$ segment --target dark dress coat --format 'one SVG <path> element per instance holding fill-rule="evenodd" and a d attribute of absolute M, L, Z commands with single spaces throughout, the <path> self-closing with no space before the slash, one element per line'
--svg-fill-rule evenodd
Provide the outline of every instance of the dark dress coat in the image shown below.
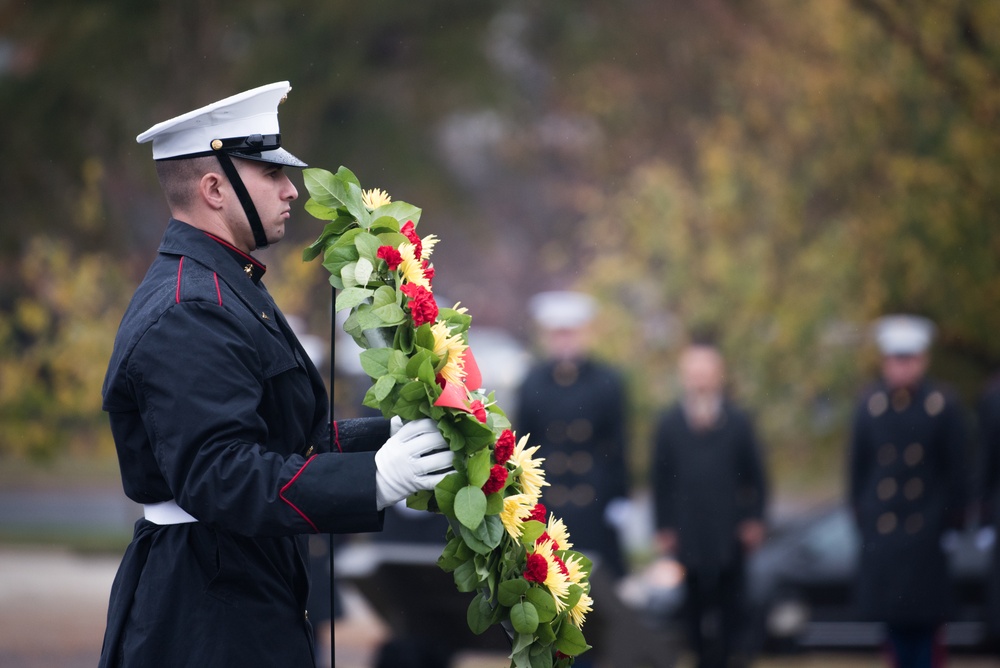
<path fill-rule="evenodd" d="M 606 521 L 605 512 L 610 500 L 627 498 L 625 450 L 626 394 L 620 373 L 592 359 L 574 362 L 545 362 L 532 368 L 520 387 L 515 417 L 518 436 L 531 435 L 530 444 L 542 446 L 535 456 L 544 458 L 545 475 L 549 486 L 543 488 L 543 502 L 549 512 L 564 520 L 575 549 L 596 554 L 607 571 L 617 577 L 625 573 L 625 565 L 616 529 Z"/>
<path fill-rule="evenodd" d="M 988 619 L 990 632 L 995 638 L 1000 636 L 1000 549 L 997 545 L 997 541 L 1000 537 L 1000 379 L 994 379 L 987 388 L 980 400 L 978 408 L 981 443 L 982 479 L 982 495 L 981 506 L 984 524 L 992 527 L 996 533 L 993 544 L 992 563 L 989 576 Z"/>
<path fill-rule="evenodd" d="M 126 495 L 141 505 L 173 500 L 198 522 L 161 526 L 140 518 L 112 588 L 101 666 L 314 666 L 312 630 L 305 609 L 309 585 L 307 535 L 313 532 L 354 532 L 380 529 L 381 513 L 376 510 L 374 450 L 388 438 L 387 420 L 337 422 L 333 453 L 330 447 L 327 394 L 321 378 L 260 280 L 263 264 L 184 222 L 170 220 L 156 258 L 127 309 L 119 329 L 103 389 Z"/>
<path fill-rule="evenodd" d="M 652 482 L 656 528 L 676 530 L 679 543 L 678 559 L 689 569 L 710 579 L 742 564 L 742 550 L 737 531 L 739 523 L 751 519 L 762 520 L 767 498 L 767 483 L 760 452 L 750 418 L 729 401 L 723 401 L 716 425 L 703 431 L 692 430 L 680 402 L 662 414 L 655 432 Z"/>
<path fill-rule="evenodd" d="M 951 589 L 947 558 L 940 541 L 945 530 L 961 528 L 965 508 L 964 469 L 966 433 L 961 405 L 951 393 L 927 379 L 913 390 L 891 390 L 880 382 L 864 393 L 855 411 L 849 468 L 849 503 L 858 524 L 862 545 L 859 567 L 857 599 L 860 613 L 867 618 L 896 625 L 932 625 L 942 622 L 949 606 Z"/>

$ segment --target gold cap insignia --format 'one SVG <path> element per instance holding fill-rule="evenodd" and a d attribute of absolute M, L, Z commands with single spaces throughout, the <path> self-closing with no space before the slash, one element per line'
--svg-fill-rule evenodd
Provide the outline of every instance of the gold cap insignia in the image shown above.
<path fill-rule="evenodd" d="M 223 142 L 219 139 L 214 139 L 211 143 L 211 148 L 214 150 L 219 150 L 223 147 Z"/>

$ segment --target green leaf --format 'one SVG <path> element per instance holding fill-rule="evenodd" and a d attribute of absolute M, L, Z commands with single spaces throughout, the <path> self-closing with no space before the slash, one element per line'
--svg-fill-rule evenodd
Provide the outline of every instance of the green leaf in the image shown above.
<path fill-rule="evenodd" d="M 485 543 L 476 536 L 473 531 L 459 522 L 458 527 L 462 538 L 469 549 L 481 555 L 488 555 L 493 551 L 494 547 Z"/>
<path fill-rule="evenodd" d="M 511 607 L 510 614 L 510 618 L 512 625 L 517 632 L 521 634 L 533 634 L 539 625 L 539 617 L 534 605 L 527 601 L 517 603 Z"/>
<path fill-rule="evenodd" d="M 522 577 L 501 582 L 498 588 L 498 601 L 504 606 L 509 607 L 520 601 L 530 587 L 529 583 Z"/>
<path fill-rule="evenodd" d="M 479 584 L 479 579 L 474 562 L 470 560 L 463 563 L 454 570 L 453 576 L 457 589 L 461 592 L 470 592 L 475 591 Z"/>
<path fill-rule="evenodd" d="M 497 515 L 502 512 L 504 495 L 502 490 L 498 492 L 494 493 L 487 496 L 487 502 L 486 515 L 488 516 Z"/>
<path fill-rule="evenodd" d="M 486 507 L 486 497 L 480 487 L 469 485 L 459 490 L 455 498 L 455 516 L 463 525 L 470 529 L 475 529 L 484 519 Z"/>
<path fill-rule="evenodd" d="M 398 241 L 394 243 L 388 243 L 382 239 L 383 235 L 399 234 L 400 224 L 394 217 L 381 215 L 379 209 L 372 212 L 372 222 L 369 228 L 373 233 L 377 233 L 383 245 L 390 245 L 394 248 L 397 248 L 399 244 L 406 240 L 405 236 L 399 235 L 403 241 Z"/>
<path fill-rule="evenodd" d="M 377 256 L 378 249 L 381 244 L 377 237 L 367 232 L 362 232 L 356 236 L 354 242 L 360 256 L 374 262 Z"/>
<path fill-rule="evenodd" d="M 390 216 L 398 221 L 400 227 L 408 221 L 412 220 L 416 226 L 419 222 L 421 214 L 421 209 L 402 201 L 394 201 L 380 207 L 373 212 L 372 215 L 385 216 Z"/>
<path fill-rule="evenodd" d="M 523 654 L 525 659 L 529 659 L 529 647 L 533 644 L 534 640 L 533 634 L 527 633 L 517 633 L 516 632 L 512 648 L 512 654 Z"/>
<path fill-rule="evenodd" d="M 522 523 L 522 533 L 520 542 L 527 547 L 533 546 L 537 540 L 544 532 L 546 528 L 544 524 L 535 520 L 529 520 Z"/>
<path fill-rule="evenodd" d="M 337 296 L 335 304 L 335 310 L 339 312 L 346 309 L 350 309 L 364 303 L 374 295 L 374 291 L 369 289 L 358 287 L 351 287 L 343 290 Z"/>
<path fill-rule="evenodd" d="M 525 593 L 525 598 L 532 603 L 536 610 L 540 622 L 550 622 L 555 618 L 557 612 L 554 598 L 547 590 L 540 587 L 532 587 Z"/>
<path fill-rule="evenodd" d="M 344 188 L 336 176 L 327 170 L 315 168 L 305 168 L 302 173 L 305 186 L 311 197 L 320 205 L 330 208 L 336 208 L 344 204 L 337 194 Z"/>
<path fill-rule="evenodd" d="M 414 342 L 417 346 L 429 350 L 434 350 L 435 340 L 434 335 L 429 324 L 426 323 L 415 329 L 414 334 Z"/>
<path fill-rule="evenodd" d="M 401 324 L 406 321 L 407 317 L 406 312 L 401 307 L 394 303 L 382 306 L 373 308 L 372 313 L 378 316 L 386 326 L 392 326 Z"/>
<path fill-rule="evenodd" d="M 534 644 L 530 649 L 531 668 L 552 668 L 553 664 L 553 653 L 550 647 Z"/>
<path fill-rule="evenodd" d="M 578 656 L 590 648 L 586 642 L 583 634 L 581 630 L 571 623 L 565 622 L 559 628 L 555 643 L 556 648 L 565 654 L 573 656 Z"/>
<path fill-rule="evenodd" d="M 386 375 L 379 378 L 371 389 L 374 397 L 380 402 L 388 396 L 394 387 L 396 383 L 395 379 L 391 376 Z"/>
<path fill-rule="evenodd" d="M 420 490 L 407 497 L 406 502 L 407 508 L 424 511 L 431 511 L 430 503 L 433 498 L 433 492 L 429 490 Z"/>
<path fill-rule="evenodd" d="M 553 643 L 556 638 L 556 636 L 551 624 L 547 622 L 540 622 L 539 626 L 535 634 L 539 643 L 546 645 Z"/>
<path fill-rule="evenodd" d="M 396 291 L 391 287 L 384 285 L 377 288 L 374 293 L 372 304 L 373 310 L 384 306 L 397 304 Z"/>
<path fill-rule="evenodd" d="M 434 492 L 435 498 L 439 507 L 443 513 L 450 516 L 454 516 L 454 508 L 456 493 L 468 483 L 462 474 L 456 473 L 451 473 L 435 486 Z"/>
<path fill-rule="evenodd" d="M 489 516 L 485 516 L 480 524 L 472 532 L 475 536 L 490 548 L 496 548 L 500 543 L 505 532 L 502 522 L 497 514 Z"/>
<path fill-rule="evenodd" d="M 354 278 L 358 285 L 364 286 L 369 282 L 374 271 L 374 266 L 371 260 L 366 257 L 361 257 L 357 262 L 355 269 L 355 273 Z"/>
<path fill-rule="evenodd" d="M 390 361 L 393 356 L 393 350 L 389 348 L 373 348 L 362 351 L 359 357 L 362 368 L 372 379 L 377 379 L 390 374 Z"/>
<path fill-rule="evenodd" d="M 360 188 L 360 182 L 353 172 L 353 171 L 344 166 L 340 166 L 336 174 L 338 178 L 346 183 L 352 183 Z"/>
<path fill-rule="evenodd" d="M 481 634 L 487 630 L 493 623 L 493 611 L 487 599 L 479 592 L 473 599 L 468 608 L 467 615 L 467 620 L 470 630 L 477 635 Z"/>
<path fill-rule="evenodd" d="M 490 451 L 484 448 L 478 451 L 470 457 L 468 461 L 467 476 L 469 480 L 469 484 L 478 487 L 482 487 L 488 480 L 491 472 Z"/>

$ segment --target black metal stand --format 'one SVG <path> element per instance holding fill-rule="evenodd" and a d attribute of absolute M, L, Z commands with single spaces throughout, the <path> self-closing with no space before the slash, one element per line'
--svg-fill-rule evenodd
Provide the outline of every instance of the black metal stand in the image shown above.
<path fill-rule="evenodd" d="M 336 288 L 331 286 L 331 330 L 329 363 L 330 381 L 330 404 L 329 413 L 331 422 L 330 437 L 330 451 L 334 452 L 335 442 L 335 430 L 332 423 L 334 419 L 334 405 L 335 367 L 336 363 L 335 352 L 335 345 L 337 333 L 337 322 L 335 305 L 336 301 Z M 329 534 L 330 602 L 330 668 L 336 668 L 335 612 L 336 604 L 335 559 L 335 549 L 333 532 Z"/>

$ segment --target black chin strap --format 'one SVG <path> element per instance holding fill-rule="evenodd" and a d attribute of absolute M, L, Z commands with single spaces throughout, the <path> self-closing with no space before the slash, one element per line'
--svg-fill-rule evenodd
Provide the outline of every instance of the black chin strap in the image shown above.
<path fill-rule="evenodd" d="M 223 151 L 217 151 L 216 154 L 222 167 L 241 203 L 248 220 L 255 239 L 256 248 L 261 249 L 268 246 L 268 241 L 257 211 L 249 194 L 229 154 Z"/>

